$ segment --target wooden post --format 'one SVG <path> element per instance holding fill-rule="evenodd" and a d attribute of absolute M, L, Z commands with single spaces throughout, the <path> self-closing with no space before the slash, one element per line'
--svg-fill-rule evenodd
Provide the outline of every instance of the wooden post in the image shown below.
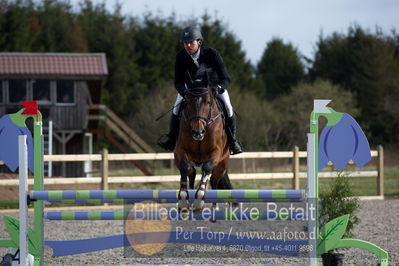
<path fill-rule="evenodd" d="M 62 162 L 61 169 L 61 173 L 63 177 L 66 177 L 66 162 Z M 61 145 L 62 149 L 62 154 L 66 154 L 66 143 L 64 142 L 63 141 Z"/>
<path fill-rule="evenodd" d="M 109 170 L 108 152 L 108 150 L 107 149 L 103 149 L 102 156 L 102 185 L 102 190 L 108 190 L 109 188 L 108 180 Z"/>
<path fill-rule="evenodd" d="M 298 146 L 295 146 L 293 150 L 292 166 L 293 178 L 292 187 L 297 190 L 300 189 L 299 170 L 299 150 Z"/>
<path fill-rule="evenodd" d="M 378 166 L 377 185 L 377 195 L 383 197 L 384 195 L 384 156 L 383 147 L 384 146 L 380 145 L 378 147 Z"/>

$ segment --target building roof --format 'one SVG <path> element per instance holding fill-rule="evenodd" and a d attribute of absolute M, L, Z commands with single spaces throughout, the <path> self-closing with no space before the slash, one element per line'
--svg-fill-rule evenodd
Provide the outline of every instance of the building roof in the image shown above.
<path fill-rule="evenodd" d="M 108 75 L 108 70 L 106 61 L 106 57 L 104 53 L 89 53 L 85 54 L 79 53 L 0 53 L 0 76 L 53 76 L 96 77 L 100 77 Z"/>

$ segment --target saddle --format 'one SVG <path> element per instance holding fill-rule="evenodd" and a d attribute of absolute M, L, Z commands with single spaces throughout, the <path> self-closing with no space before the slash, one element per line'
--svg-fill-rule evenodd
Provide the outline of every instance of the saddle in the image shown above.
<path fill-rule="evenodd" d="M 227 112 L 227 108 L 226 108 L 224 103 L 221 99 L 216 97 L 216 100 L 219 110 L 222 110 L 223 115 L 222 116 L 223 124 L 225 124 L 226 118 L 227 116 L 228 118 Z"/>

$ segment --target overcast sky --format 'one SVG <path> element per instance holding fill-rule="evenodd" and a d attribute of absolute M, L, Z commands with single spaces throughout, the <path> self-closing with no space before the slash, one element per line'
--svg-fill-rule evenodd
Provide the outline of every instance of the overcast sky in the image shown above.
<path fill-rule="evenodd" d="M 167 18 L 174 11 L 179 21 L 192 17 L 199 17 L 204 14 L 205 10 L 211 15 L 220 19 L 228 26 L 228 30 L 234 33 L 238 39 L 242 41 L 242 46 L 251 62 L 255 64 L 259 61 L 268 41 L 274 37 L 278 37 L 293 44 L 303 55 L 312 58 L 316 42 L 321 32 L 326 36 L 333 32 L 346 33 L 349 26 L 355 23 L 366 29 L 374 30 L 376 25 L 380 26 L 386 34 L 394 27 L 399 33 L 399 0 L 393 0 L 193 0 L 118 0 L 122 5 L 122 13 L 140 17 L 146 10 Z M 107 0 L 106 5 L 109 10 L 113 10 L 117 0 Z M 92 0 L 96 3 L 103 2 L 103 0 Z M 76 3 L 80 0 L 72 0 L 71 3 Z"/>

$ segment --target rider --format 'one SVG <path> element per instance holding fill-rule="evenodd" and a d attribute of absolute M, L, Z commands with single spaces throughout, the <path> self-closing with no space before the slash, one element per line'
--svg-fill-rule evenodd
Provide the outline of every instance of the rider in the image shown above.
<path fill-rule="evenodd" d="M 226 132 L 228 137 L 231 154 L 237 154 L 243 152 L 240 144 L 236 139 L 236 120 L 227 90 L 230 80 L 230 76 L 218 51 L 213 48 L 202 46 L 203 39 L 201 31 L 193 26 L 185 28 L 181 34 L 181 40 L 184 44 L 184 48 L 176 54 L 175 69 L 175 86 L 178 92 L 169 125 L 169 132 L 164 139 L 158 140 L 158 145 L 167 150 L 173 151 L 179 130 L 179 120 L 178 115 L 180 103 L 182 102 L 185 92 L 190 81 L 187 80 L 187 76 L 197 77 L 197 72 L 200 67 L 206 67 L 210 72 L 210 84 L 218 93 L 217 97 L 222 100 L 227 110 L 226 126 Z M 188 72 L 190 75 L 185 74 Z"/>

